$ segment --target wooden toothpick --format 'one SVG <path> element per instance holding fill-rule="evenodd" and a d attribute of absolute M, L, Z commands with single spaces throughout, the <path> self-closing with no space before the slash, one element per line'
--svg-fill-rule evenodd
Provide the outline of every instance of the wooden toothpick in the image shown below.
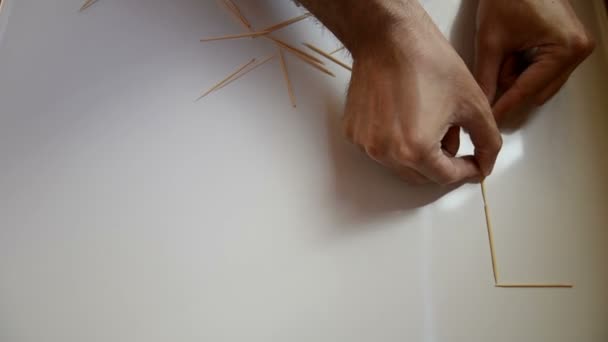
<path fill-rule="evenodd" d="M 271 36 L 262 36 L 275 42 L 287 51 L 291 53 L 303 61 L 319 70 L 324 73 L 330 76 L 335 77 L 333 73 L 326 69 L 319 64 L 324 64 L 323 62 L 307 53 L 285 42 Z"/>
<path fill-rule="evenodd" d="M 303 43 L 305 46 L 324 57 L 337 64 L 349 71 L 352 71 L 352 67 L 337 59 L 319 48 L 311 44 L 307 43 Z"/>
<path fill-rule="evenodd" d="M 568 284 L 496 284 L 495 287 L 502 288 L 572 288 L 575 286 Z"/>
<path fill-rule="evenodd" d="M 328 54 L 333 55 L 336 53 L 345 49 L 345 47 L 343 46 L 339 48 L 334 50 Z"/>
<path fill-rule="evenodd" d="M 573 288 L 574 286 L 570 284 L 543 283 L 539 283 L 535 284 L 531 283 L 527 284 L 523 283 L 499 283 L 498 278 L 498 270 L 495 252 L 494 240 L 489 208 L 488 203 L 486 189 L 484 180 L 481 183 L 481 188 L 483 201 L 490 248 L 494 278 L 495 282 L 495 287 L 500 288 Z"/>
<path fill-rule="evenodd" d="M 206 38 L 200 40 L 201 42 L 205 42 L 223 40 L 236 39 L 250 37 L 262 36 L 270 32 L 271 31 L 257 31 L 255 32 L 250 32 L 238 34 L 227 35 L 214 37 Z"/>
<path fill-rule="evenodd" d="M 280 45 L 280 46 L 293 53 L 296 54 L 300 55 L 302 58 L 307 59 L 312 62 L 318 64 L 325 65 L 325 63 L 319 59 L 309 54 L 304 51 L 293 46 L 283 41 L 272 36 L 264 36 L 264 37 L 273 41 Z"/>
<path fill-rule="evenodd" d="M 310 12 L 305 14 L 301 15 L 287 20 L 268 27 L 263 30 L 273 32 L 283 28 L 300 21 L 305 19 L 311 16 Z"/>
<path fill-rule="evenodd" d="M 235 81 L 246 75 L 269 61 L 275 57 L 276 57 L 276 54 L 271 54 L 273 55 L 268 56 L 249 68 L 250 69 L 244 69 L 237 75 L 226 82 L 218 88 L 215 90 L 219 90 L 222 89 L 230 84 Z"/>
<path fill-rule="evenodd" d="M 485 185 L 485 181 L 481 181 L 481 186 L 484 208 L 488 236 L 490 249 L 492 266 L 494 279 L 496 284 L 498 284 L 498 271 L 497 260 L 495 252 L 494 238 L 490 215 L 489 208 L 487 201 L 486 190 Z"/>
<path fill-rule="evenodd" d="M 204 93 L 198 98 L 194 101 L 198 101 L 224 85 L 225 83 L 230 81 L 233 77 L 239 73 L 257 60 L 254 58 L 247 63 L 246 63 L 238 68 L 238 69 L 221 81 Z"/>
<path fill-rule="evenodd" d="M 335 74 L 325 68 L 317 63 L 314 62 L 301 55 L 296 52 L 286 48 L 285 50 L 290 53 L 297 58 L 311 66 L 328 75 L 335 78 Z"/>
<path fill-rule="evenodd" d="M 98 0 L 86 0 L 83 4 L 79 10 L 81 12 L 85 10 L 94 4 Z"/>
<path fill-rule="evenodd" d="M 239 20 L 244 27 L 250 31 L 252 30 L 252 26 L 246 18 L 241 12 L 237 5 L 231 0 L 223 0 L 224 4 L 227 6 L 231 13 L 235 16 L 237 20 Z"/>
<path fill-rule="evenodd" d="M 296 101 L 294 93 L 292 84 L 289 77 L 287 66 L 283 52 L 281 48 L 279 48 L 279 54 L 281 65 L 282 71 L 285 79 L 286 85 L 291 103 L 294 108 L 296 108 Z"/>

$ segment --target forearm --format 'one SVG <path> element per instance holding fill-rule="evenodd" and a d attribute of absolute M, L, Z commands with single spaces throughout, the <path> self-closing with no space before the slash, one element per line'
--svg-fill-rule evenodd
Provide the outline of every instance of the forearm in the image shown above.
<path fill-rule="evenodd" d="M 416 0 L 298 0 L 303 5 L 325 25 L 345 46 L 355 57 L 361 49 L 368 49 L 377 45 L 384 44 L 391 39 L 396 31 L 400 32 L 412 30 L 413 23 L 426 16 L 425 11 Z"/>

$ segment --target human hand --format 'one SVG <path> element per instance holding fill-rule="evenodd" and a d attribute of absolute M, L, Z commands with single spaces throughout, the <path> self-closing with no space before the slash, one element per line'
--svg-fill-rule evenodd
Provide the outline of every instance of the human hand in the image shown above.
<path fill-rule="evenodd" d="M 389 34 L 381 35 L 385 39 L 365 45 L 359 44 L 356 49 L 350 48 L 354 60 L 352 77 L 343 121 L 347 137 L 376 161 L 394 170 L 408 182 L 420 184 L 429 182 L 445 184 L 482 179 L 490 174 L 501 146 L 502 141 L 486 97 L 461 59 L 421 7 L 416 7 L 414 11 L 410 11 L 404 25 L 392 25 Z M 461 127 L 469 132 L 475 148 L 474 156 L 455 157 L 459 147 L 459 133 Z"/>
<path fill-rule="evenodd" d="M 560 90 L 576 67 L 593 51 L 594 43 L 587 33 L 567 0 L 480 0 L 477 17 L 478 25 L 475 69 L 474 73 L 480 85 L 493 105 L 494 114 L 498 122 L 502 121 L 511 110 L 527 104 L 542 105 Z M 497 90 L 504 93 L 497 97 Z"/>

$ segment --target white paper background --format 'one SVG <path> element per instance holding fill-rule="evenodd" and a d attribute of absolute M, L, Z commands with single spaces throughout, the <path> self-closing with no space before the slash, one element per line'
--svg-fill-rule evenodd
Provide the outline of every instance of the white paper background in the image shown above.
<path fill-rule="evenodd" d="M 488 182 L 500 267 L 505 281 L 573 281 L 574 290 L 507 290 L 494 288 L 481 197 L 477 186 L 466 186 L 447 194 L 441 189 L 407 187 L 342 139 L 337 123 L 349 74 L 331 65 L 338 78 L 331 79 L 293 58 L 288 59 L 299 107 L 291 109 L 277 60 L 196 104 L 196 96 L 246 61 L 275 51 L 273 45 L 258 39 L 200 44 L 201 37 L 241 32 L 241 27 L 212 0 L 101 0 L 84 13 L 78 13 L 79 0 L 8 0 L 0 16 L 0 341 L 406 341 L 606 341 L 608 337 L 608 218 L 606 203 L 608 165 L 607 60 L 600 49 L 580 67 L 563 91 L 540 111 L 524 129 L 505 136 L 505 146 L 495 174 Z M 471 56 L 474 4 L 467 1 L 425 1 L 425 6 L 467 60 Z M 237 2 L 256 27 L 263 27 L 300 13 L 289 1 L 242 1 Z M 284 30 L 280 35 L 291 42 L 310 41 L 329 50 L 337 43 L 314 23 L 308 21 Z M 596 35 L 595 16 L 589 2 L 576 2 L 581 17 Z"/>

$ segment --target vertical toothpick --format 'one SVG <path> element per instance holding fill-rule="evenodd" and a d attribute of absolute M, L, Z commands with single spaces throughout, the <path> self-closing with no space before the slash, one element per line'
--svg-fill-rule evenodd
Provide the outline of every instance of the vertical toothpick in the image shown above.
<path fill-rule="evenodd" d="M 296 101 L 294 93 L 293 88 L 288 72 L 287 65 L 285 59 L 284 54 L 281 48 L 279 48 L 279 54 L 281 65 L 282 71 L 285 79 L 286 85 L 291 103 L 294 108 L 296 108 Z"/>
<path fill-rule="evenodd" d="M 498 284 L 498 269 L 496 256 L 495 251 L 494 239 L 493 232 L 490 215 L 489 207 L 487 201 L 487 197 L 485 185 L 485 181 L 481 181 L 481 186 L 484 208 L 488 236 L 491 256 L 492 266 L 494 279 L 495 281 L 495 285 Z"/>

